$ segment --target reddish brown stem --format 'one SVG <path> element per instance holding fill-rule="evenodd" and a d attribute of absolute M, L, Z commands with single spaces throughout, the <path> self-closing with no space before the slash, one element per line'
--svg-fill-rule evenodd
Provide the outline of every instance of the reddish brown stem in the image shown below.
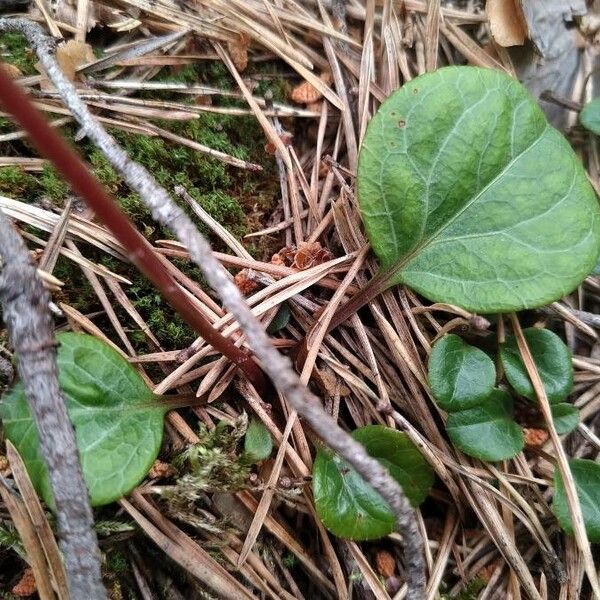
<path fill-rule="evenodd" d="M 389 287 L 389 272 L 379 272 L 368 282 L 366 286 L 353 295 L 350 299 L 335 312 L 327 328 L 327 333 L 329 333 L 344 322 L 364 306 L 370 302 Z M 307 356 L 308 350 L 308 339 L 305 335 L 291 351 L 291 356 L 297 370 L 301 371 Z"/>
<path fill-rule="evenodd" d="M 339 309 L 332 318 L 327 331 L 330 332 L 344 322 L 359 310 L 383 292 L 389 287 L 389 280 L 390 274 L 386 271 L 384 272 L 380 271 L 369 281 L 365 287 L 361 289 L 356 293 L 343 305 Z"/>
<path fill-rule="evenodd" d="M 155 254 L 151 246 L 117 207 L 114 201 L 79 157 L 55 130 L 51 128 L 23 91 L 0 68 L 0 102 L 28 134 L 32 142 L 41 154 L 50 160 L 69 183 L 72 188 L 95 212 L 98 217 L 115 236 L 128 252 L 128 256 L 135 266 L 150 279 L 168 302 L 194 330 L 212 346 L 236 364 L 260 390 L 264 387 L 263 373 L 249 355 L 235 346 L 230 340 L 219 333 L 202 315 L 183 292 Z"/>

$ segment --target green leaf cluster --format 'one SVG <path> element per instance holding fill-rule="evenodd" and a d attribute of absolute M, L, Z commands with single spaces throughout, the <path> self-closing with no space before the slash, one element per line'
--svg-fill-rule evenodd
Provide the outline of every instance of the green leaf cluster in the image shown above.
<path fill-rule="evenodd" d="M 429 381 L 433 395 L 440 407 L 449 413 L 446 427 L 449 437 L 456 446 L 468 455 L 487 461 L 497 461 L 513 457 L 522 450 L 524 443 L 522 429 L 513 419 L 514 398 L 504 389 L 495 388 L 496 370 L 492 359 L 483 351 L 464 342 L 458 335 L 447 334 L 435 343 L 429 358 Z M 559 434 L 569 433 L 577 426 L 579 419 L 577 407 L 564 402 L 573 387 L 573 373 L 570 351 L 555 333 L 544 329 L 531 328 L 523 331 L 552 407 L 555 428 Z M 519 352 L 515 336 L 509 336 L 500 348 L 500 357 L 508 383 L 516 395 L 530 401 L 536 401 L 536 395 Z"/>
<path fill-rule="evenodd" d="M 496 461 L 509 458 L 521 451 L 524 445 L 522 430 L 512 419 L 513 401 L 509 394 L 502 390 L 494 388 L 496 376 L 495 366 L 491 358 L 481 350 L 464 342 L 458 335 L 448 334 L 439 339 L 433 346 L 428 365 L 430 386 L 433 394 L 440 407 L 449 413 L 446 429 L 451 440 L 460 450 L 469 455 L 483 460 Z"/>
<path fill-rule="evenodd" d="M 439 406 L 449 413 L 446 427 L 448 435 L 455 446 L 466 454 L 483 460 L 494 461 L 510 458 L 523 449 L 522 429 L 513 419 L 513 398 L 509 392 L 494 387 L 496 373 L 491 358 L 481 350 L 466 343 L 456 335 L 447 334 L 435 343 L 429 359 L 429 380 L 432 392 Z M 554 424 L 558 434 L 567 434 L 579 424 L 579 411 L 574 405 L 564 402 L 573 388 L 573 373 L 570 351 L 556 334 L 544 329 L 530 328 L 523 332 L 550 402 Z M 600 543 L 600 464 L 593 461 L 573 459 L 570 464 L 582 509 L 585 527 L 591 541 Z M 527 401 L 536 401 L 536 396 L 514 336 L 508 336 L 498 351 L 507 381 L 515 395 Z M 561 474 L 556 469 L 553 509 L 563 529 L 570 534 L 573 530 Z"/>
<path fill-rule="evenodd" d="M 367 540 L 379 538 L 389 534 L 395 530 L 394 516 L 387 504 L 376 491 L 366 484 L 359 474 L 342 459 L 327 449 L 322 448 L 318 450 L 313 467 L 313 491 L 317 514 L 327 529 L 339 537 L 356 540 Z M 404 433 L 379 425 L 368 425 L 352 432 L 352 437 L 363 445 L 368 454 L 379 461 L 399 484 L 413 506 L 418 506 L 426 497 L 434 481 L 434 473 L 419 451 Z"/>

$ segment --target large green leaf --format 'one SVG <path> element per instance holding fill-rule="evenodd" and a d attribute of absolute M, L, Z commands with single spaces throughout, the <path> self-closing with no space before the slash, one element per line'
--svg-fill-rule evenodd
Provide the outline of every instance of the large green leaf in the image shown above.
<path fill-rule="evenodd" d="M 529 348 L 543 383 L 549 402 L 554 403 L 562 402 L 571 392 L 573 385 L 573 372 L 571 352 L 558 335 L 546 329 L 528 328 L 523 332 Z M 501 346 L 500 355 L 507 379 L 513 388 L 521 395 L 535 402 L 537 397 L 520 354 L 515 336 L 507 336 L 506 342 Z"/>
<path fill-rule="evenodd" d="M 483 351 L 464 342 L 459 336 L 452 334 L 447 334 L 435 343 L 429 358 L 428 369 L 429 382 L 434 396 L 439 405 L 445 410 L 449 412 L 471 408 L 486 399 L 492 391 L 496 376 L 494 363 Z"/>
<path fill-rule="evenodd" d="M 487 399 L 476 407 L 450 414 L 446 426 L 449 437 L 456 447 L 466 454 L 486 461 L 497 461 L 513 457 L 521 451 L 524 445 L 522 429 L 512 420 L 512 400 L 508 394 L 502 390 L 495 389 Z"/>
<path fill-rule="evenodd" d="M 596 98 L 585 105 L 579 116 L 580 123 L 589 130 L 598 135 L 600 135 L 600 98 Z"/>
<path fill-rule="evenodd" d="M 383 283 L 387 286 L 403 282 L 431 300 L 452 303 L 477 312 L 506 312 L 543 305 L 573 290 L 593 269 L 600 249 L 600 216 L 597 199 L 580 162 L 563 136 L 548 124 L 540 108 L 521 84 L 501 72 L 472 67 L 447 67 L 411 80 L 384 102 L 369 124 L 360 155 L 358 170 L 358 196 L 368 237 L 381 263 Z"/>
<path fill-rule="evenodd" d="M 391 533 L 395 528 L 395 520 L 386 502 L 343 460 L 325 449 L 319 449 L 313 467 L 313 488 L 316 510 L 324 525 L 334 534 L 343 538 L 359 540 L 376 539 Z M 434 479 L 433 471 L 417 449 L 405 434 L 389 428 L 377 425 L 371 425 L 355 430 L 351 435 L 365 447 L 366 451 L 384 465 L 401 487 L 413 506 L 419 505 L 426 497 Z"/>
<path fill-rule="evenodd" d="M 578 459 L 571 459 L 569 463 L 574 480 L 583 515 L 584 524 L 590 541 L 600 543 L 600 465 L 592 460 Z M 573 534 L 573 527 L 568 508 L 564 486 L 560 472 L 556 468 L 554 480 L 555 490 L 553 505 L 553 509 L 563 529 L 569 533 Z"/>
<path fill-rule="evenodd" d="M 59 345 L 57 357 L 60 385 L 65 397 L 70 418 L 73 422 L 85 480 L 89 490 L 92 505 L 97 506 L 109 503 L 125 495 L 143 479 L 159 452 L 162 438 L 165 407 L 155 403 L 156 398 L 133 367 L 110 346 L 91 336 L 73 333 L 63 333 L 58 336 Z M 16 447 L 24 460 L 33 483 L 49 505 L 53 503 L 46 469 L 39 453 L 37 428 L 32 420 L 21 383 L 17 383 L 3 398 L 0 409 L 6 435 Z"/>
<path fill-rule="evenodd" d="M 559 435 L 564 435 L 569 433 L 577 427 L 579 423 L 580 417 L 578 408 L 571 404 L 565 403 L 552 404 L 551 408 L 554 426 Z"/>

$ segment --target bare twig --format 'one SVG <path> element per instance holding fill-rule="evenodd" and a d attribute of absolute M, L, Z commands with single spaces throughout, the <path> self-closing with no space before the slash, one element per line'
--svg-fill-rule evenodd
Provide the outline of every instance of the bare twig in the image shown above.
<path fill-rule="evenodd" d="M 0 30 L 22 31 L 33 46 L 50 79 L 86 134 L 99 148 L 132 189 L 138 192 L 158 222 L 172 230 L 180 241 L 185 244 L 194 262 L 199 266 L 210 285 L 219 295 L 227 309 L 233 314 L 246 334 L 246 338 L 277 388 L 327 445 L 342 457 L 387 501 L 395 515 L 398 528 L 403 537 L 409 600 L 424 598 L 425 576 L 422 540 L 413 510 L 400 487 L 379 462 L 368 455 L 363 446 L 354 440 L 325 412 L 317 398 L 302 384 L 291 366 L 290 361 L 275 349 L 259 321 L 255 318 L 232 280 L 213 255 L 209 244 L 197 230 L 191 221 L 143 167 L 133 162 L 114 140 L 95 120 L 78 96 L 74 87 L 64 76 L 54 58 L 50 41 L 39 26 L 24 19 L 0 19 Z"/>
<path fill-rule="evenodd" d="M 28 404 L 37 427 L 41 453 L 47 466 L 54 496 L 58 528 L 72 598 L 106 599 L 101 581 L 99 552 L 95 533 L 92 528 L 93 518 L 79 462 L 74 433 L 58 383 L 55 353 L 56 343 L 53 332 L 53 325 L 48 307 L 50 297 L 39 278 L 23 242 L 4 213 L 0 210 L 0 254 L 4 263 L 0 278 L 0 300 L 10 339 L 16 353 L 18 371 L 23 383 Z"/>

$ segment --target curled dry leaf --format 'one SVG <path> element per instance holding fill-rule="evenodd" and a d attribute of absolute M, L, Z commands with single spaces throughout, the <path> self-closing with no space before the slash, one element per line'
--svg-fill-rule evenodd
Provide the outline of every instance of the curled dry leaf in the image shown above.
<path fill-rule="evenodd" d="M 235 283 L 242 294 L 247 295 L 253 292 L 258 286 L 257 282 L 248 277 L 248 269 L 244 269 L 238 272 L 234 278 Z"/>
<path fill-rule="evenodd" d="M 396 569 L 396 562 L 394 558 L 387 550 L 381 550 L 376 553 L 375 560 L 376 567 L 377 571 L 382 577 L 387 578 L 394 576 Z"/>
<path fill-rule="evenodd" d="M 292 267 L 301 270 L 305 270 L 309 268 L 323 263 L 333 258 L 332 254 L 327 248 L 322 248 L 320 242 L 309 243 L 309 241 L 301 244 L 297 251 L 292 264 Z"/>
<path fill-rule="evenodd" d="M 236 68 L 239 72 L 243 72 L 246 68 L 248 63 L 248 48 L 250 41 L 248 34 L 241 33 L 235 42 L 228 42 L 227 47 L 232 60 Z"/>
<path fill-rule="evenodd" d="M 173 466 L 158 459 L 153 463 L 153 464 L 147 476 L 151 479 L 165 479 L 173 476 L 176 474 L 176 470 Z"/>
<path fill-rule="evenodd" d="M 56 57 L 58 62 L 67 78 L 72 81 L 75 79 L 75 74 L 78 67 L 93 61 L 95 58 L 93 51 L 90 45 L 84 42 L 73 40 L 69 40 L 68 42 L 58 47 L 56 51 Z"/>
<path fill-rule="evenodd" d="M 271 263 L 282 266 L 291 266 L 294 261 L 296 250 L 296 246 L 286 246 L 277 253 L 272 256 Z"/>
<path fill-rule="evenodd" d="M 295 102 L 299 104 L 312 104 L 320 100 L 323 96 L 322 92 L 315 88 L 313 85 L 306 81 L 304 81 L 294 88 L 291 93 L 290 98 Z M 329 72 L 324 72 L 319 77 L 325 85 L 329 85 L 333 79 Z"/>
<path fill-rule="evenodd" d="M 499 45 L 505 47 L 523 45 L 527 36 L 527 26 L 524 15 L 518 0 L 487 0 L 486 9 L 493 38 Z"/>
<path fill-rule="evenodd" d="M 309 268 L 323 263 L 333 258 L 332 254 L 327 248 L 322 248 L 320 242 L 308 243 L 310 242 L 302 242 L 299 247 L 293 246 L 287 246 L 283 248 L 271 258 L 271 263 L 286 266 L 301 270 L 305 270 Z"/>
<path fill-rule="evenodd" d="M 12 64 L 3 62 L 0 62 L 0 69 L 12 79 L 16 79 L 22 76 L 22 73 L 19 68 Z"/>
<path fill-rule="evenodd" d="M 527 446 L 541 446 L 548 440 L 549 436 L 548 431 L 544 429 L 534 428 L 523 428 L 524 439 Z"/>
<path fill-rule="evenodd" d="M 33 573 L 33 570 L 30 568 L 26 568 L 17 584 L 11 590 L 12 594 L 18 597 L 27 597 L 31 596 L 37 592 L 37 587 Z"/>

